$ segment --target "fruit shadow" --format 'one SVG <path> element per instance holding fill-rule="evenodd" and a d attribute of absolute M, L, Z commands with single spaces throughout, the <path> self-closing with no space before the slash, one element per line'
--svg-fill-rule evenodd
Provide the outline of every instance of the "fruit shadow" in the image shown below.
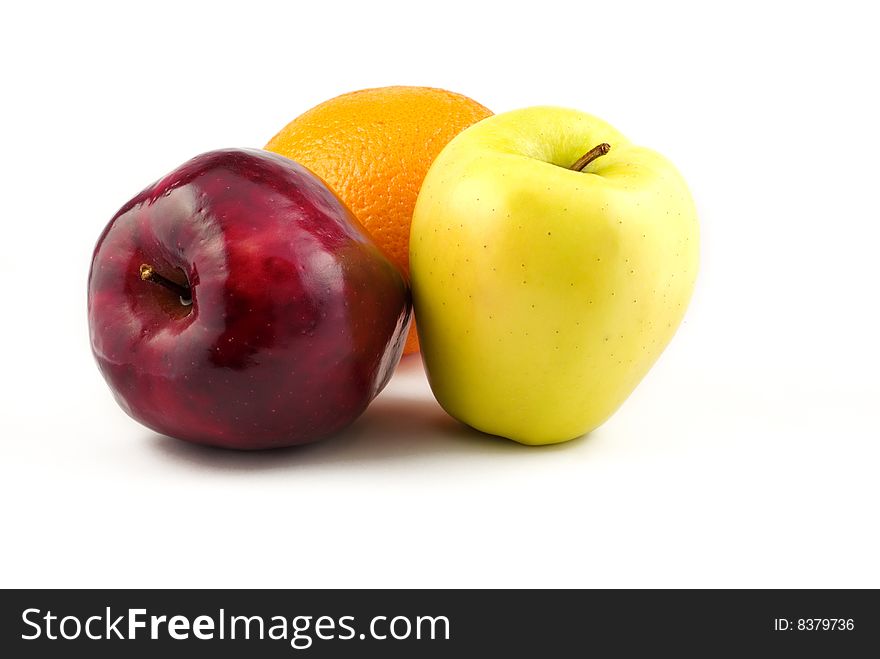
<path fill-rule="evenodd" d="M 149 441 L 163 458 L 212 470 L 245 471 L 296 469 L 324 465 L 352 467 L 375 461 L 423 460 L 433 455 L 440 459 L 446 459 L 455 455 L 473 457 L 492 454 L 520 455 L 525 458 L 537 452 L 570 450 L 588 438 L 583 438 L 567 443 L 536 447 L 526 446 L 470 428 L 453 419 L 433 400 L 384 394 L 372 403 L 365 413 L 348 428 L 320 442 L 302 446 L 253 452 L 225 450 L 191 444 L 156 434 L 151 435 Z"/>

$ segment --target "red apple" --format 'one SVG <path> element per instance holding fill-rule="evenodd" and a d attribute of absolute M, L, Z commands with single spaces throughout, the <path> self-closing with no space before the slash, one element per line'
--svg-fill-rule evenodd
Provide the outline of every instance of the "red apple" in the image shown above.
<path fill-rule="evenodd" d="M 88 315 L 92 349 L 100 369 L 120 405 L 130 416 L 158 432 L 192 442 L 241 449 L 258 449 L 306 443 L 327 436 L 354 421 L 387 382 L 400 357 L 411 315 L 408 285 L 398 270 L 386 259 L 342 202 L 315 175 L 293 161 L 263 151 L 230 149 L 206 153 L 191 160 L 129 201 L 111 220 L 95 247 L 88 283 Z"/>

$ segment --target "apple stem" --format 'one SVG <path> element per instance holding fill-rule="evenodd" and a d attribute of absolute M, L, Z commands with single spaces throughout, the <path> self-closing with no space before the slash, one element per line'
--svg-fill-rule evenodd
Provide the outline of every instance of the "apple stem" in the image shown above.
<path fill-rule="evenodd" d="M 192 304 L 192 292 L 190 288 L 172 281 L 156 272 L 152 266 L 148 264 L 142 264 L 139 269 L 140 277 L 142 281 L 149 281 L 161 285 L 179 296 L 181 304 L 188 306 Z"/>
<path fill-rule="evenodd" d="M 582 171 L 590 163 L 597 158 L 607 154 L 611 148 L 610 144 L 606 143 L 601 143 L 587 152 L 576 161 L 570 168 L 572 171 Z"/>

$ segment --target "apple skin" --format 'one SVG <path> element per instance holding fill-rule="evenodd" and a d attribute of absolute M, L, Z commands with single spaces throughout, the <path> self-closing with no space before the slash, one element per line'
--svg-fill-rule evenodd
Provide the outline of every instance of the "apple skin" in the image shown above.
<path fill-rule="evenodd" d="M 414 212 L 410 246 L 412 287 L 425 367 L 435 397 L 452 416 L 477 429 L 530 445 L 567 441 L 591 431 L 609 418 L 640 382 L 671 339 L 688 306 L 698 268 L 698 225 L 694 204 L 684 180 L 668 161 L 653 151 L 632 144 L 607 123 L 579 111 L 553 107 L 534 107 L 493 116 L 467 129 L 452 140 L 433 163 L 422 186 Z M 609 153 L 594 160 L 581 172 L 568 169 L 581 156 L 602 142 L 612 145 Z"/>
<path fill-rule="evenodd" d="M 192 442 L 236 449 L 263 449 L 311 442 L 330 435 L 355 420 L 387 382 L 401 355 L 411 315 L 408 285 L 398 270 L 385 258 L 341 201 L 311 172 L 291 160 L 262 151 L 232 149 L 209 152 L 191 160 L 129 201 L 111 220 L 95 247 L 88 283 L 88 317 L 92 349 L 100 369 L 121 407 L 133 418 L 157 432 Z M 152 281 L 141 280 L 140 265 L 149 264 L 163 277 L 191 287 L 192 305 L 184 306 L 179 295 Z"/>

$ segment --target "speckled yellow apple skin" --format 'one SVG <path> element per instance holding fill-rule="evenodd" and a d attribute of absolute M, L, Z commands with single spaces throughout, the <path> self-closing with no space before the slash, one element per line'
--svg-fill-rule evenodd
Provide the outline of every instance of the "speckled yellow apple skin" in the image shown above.
<path fill-rule="evenodd" d="M 671 339 L 686 311 L 698 269 L 698 223 L 693 201 L 683 178 L 669 161 L 653 151 L 633 144 L 604 121 L 580 111 L 553 107 L 536 107 L 495 115 L 467 129 L 449 143 L 431 166 L 417 199 L 410 238 L 411 277 L 423 357 L 430 384 L 438 401 L 449 414 L 474 428 L 526 444 L 558 443 L 584 435 L 607 420 L 640 382 Z M 612 148 L 580 172 L 567 169 L 584 153 L 604 141 Z"/>

